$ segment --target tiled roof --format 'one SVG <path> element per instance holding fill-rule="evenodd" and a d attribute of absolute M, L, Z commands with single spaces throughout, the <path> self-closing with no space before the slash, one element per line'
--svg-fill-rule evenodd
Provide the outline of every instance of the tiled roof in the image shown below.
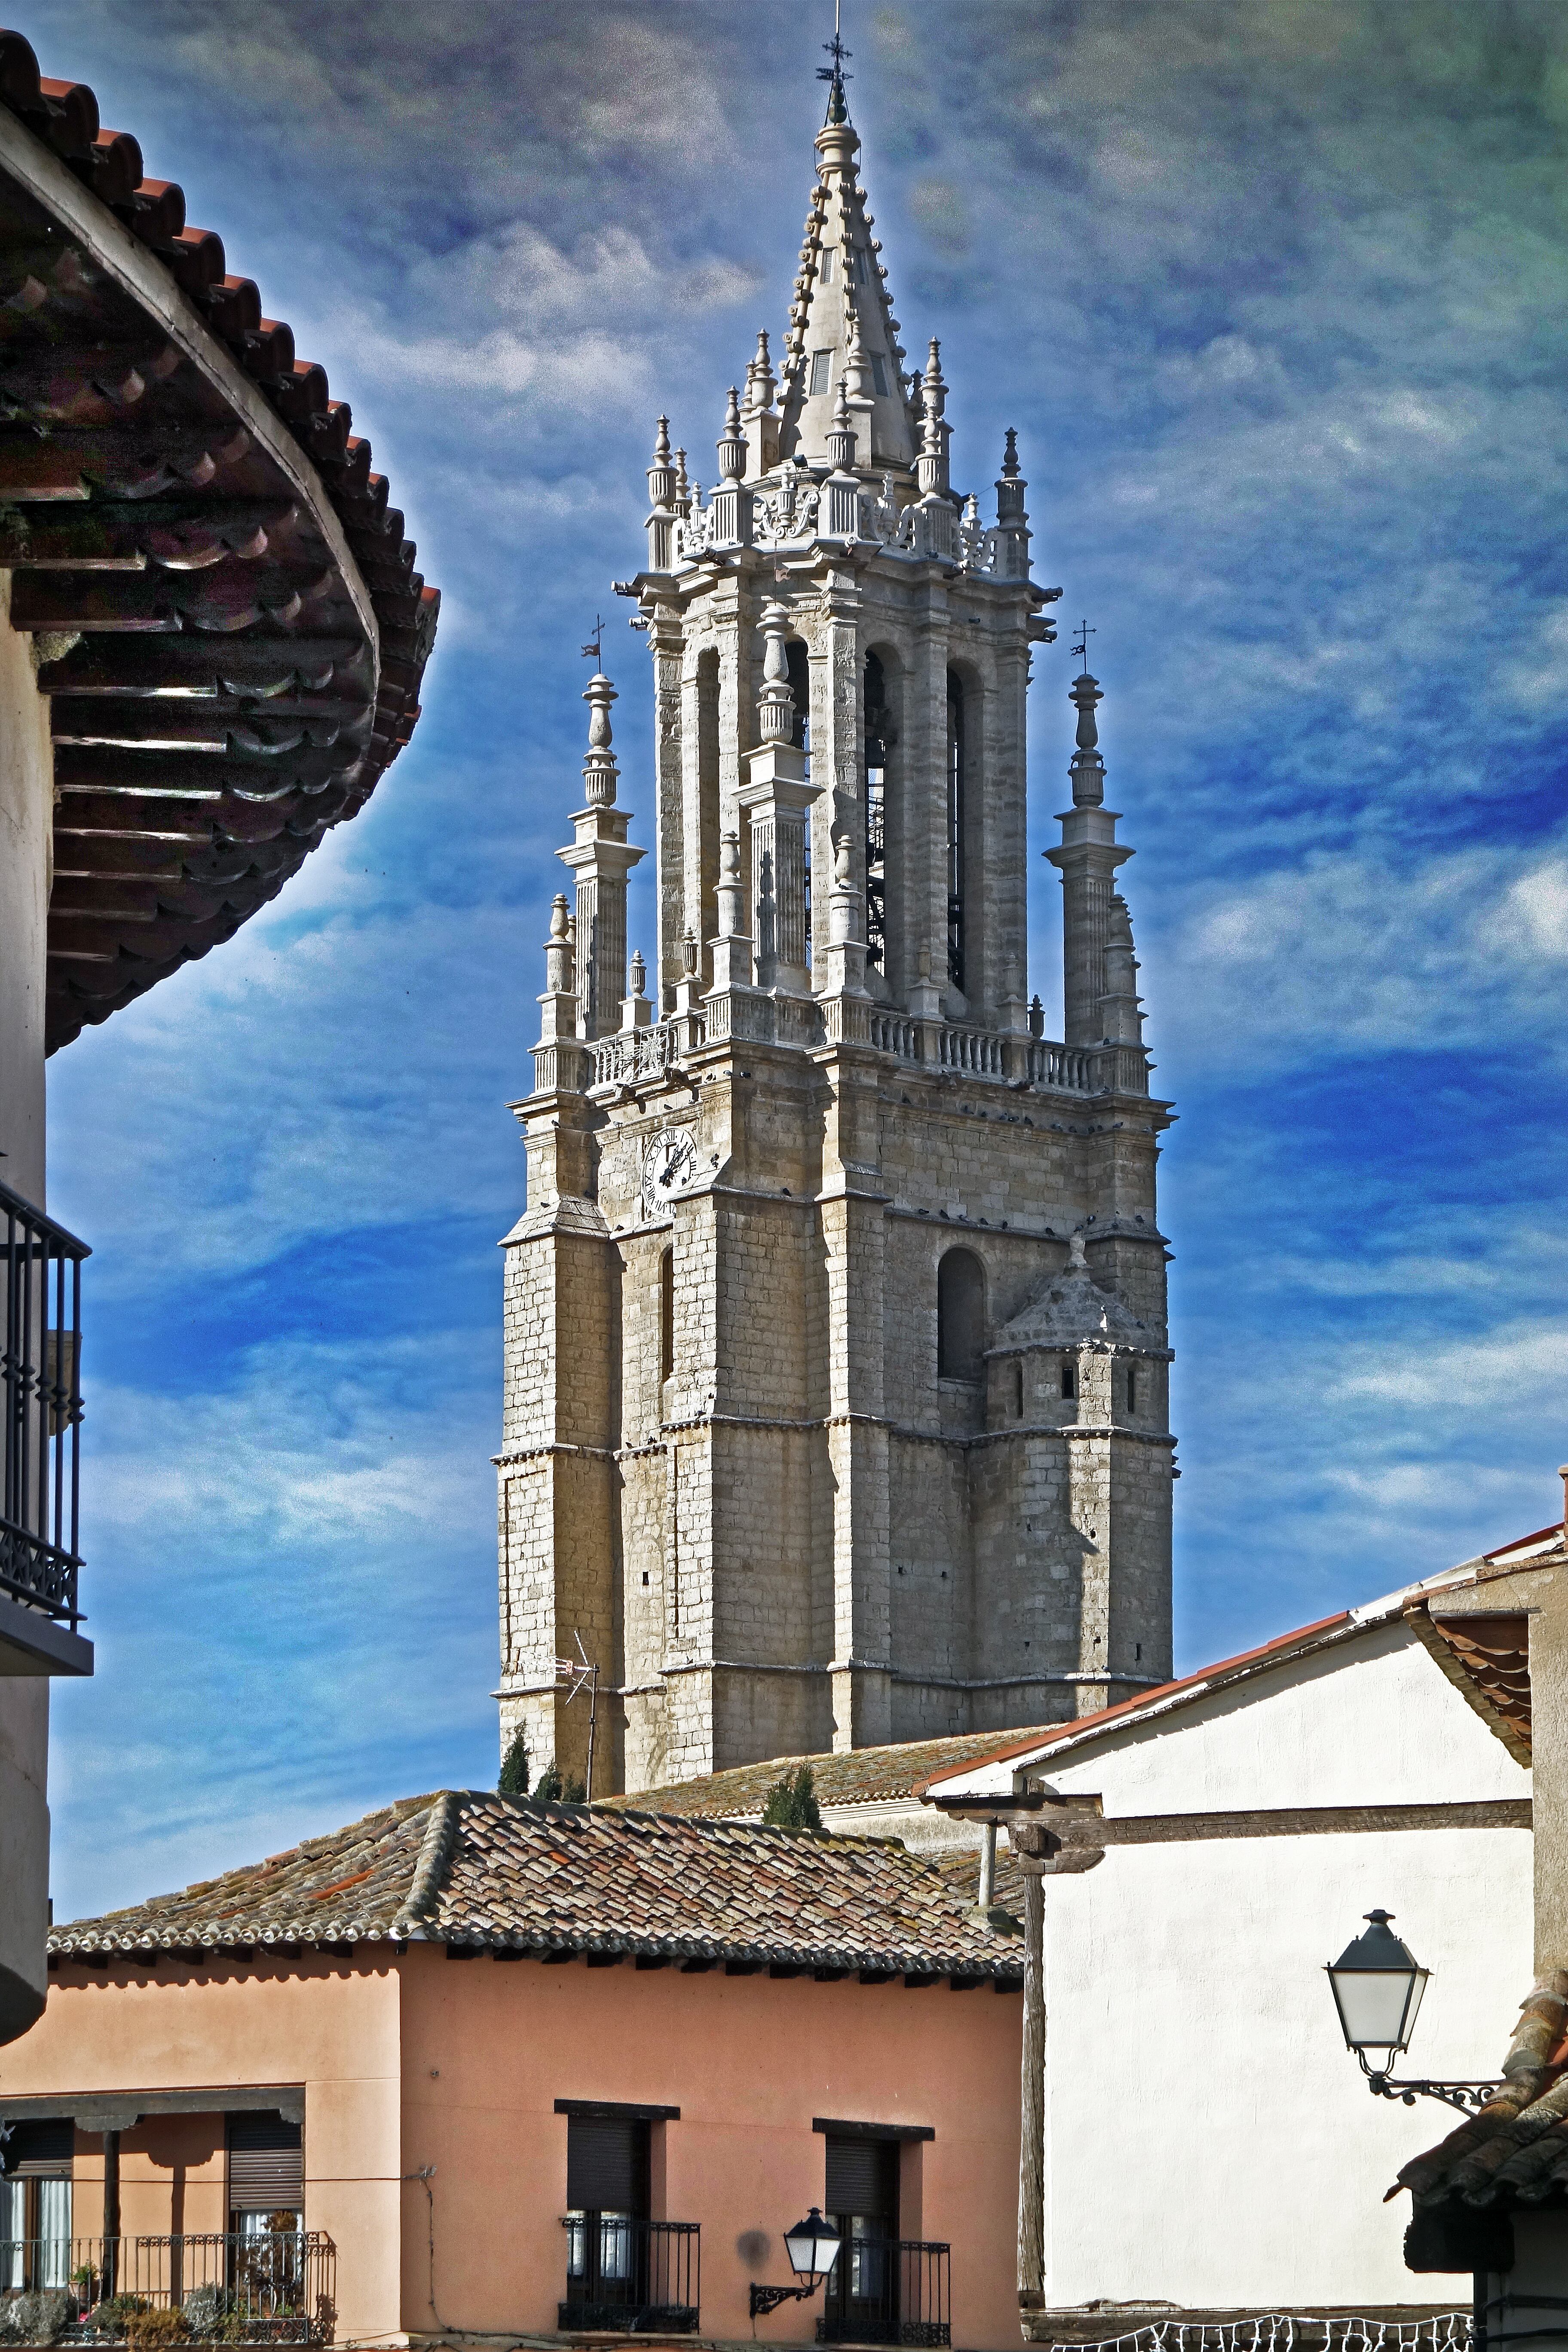
<path fill-rule="evenodd" d="M 931 1775 L 957 1768 L 995 1753 L 999 1734 L 990 1731 L 836 1752 L 777 1758 L 688 1781 L 605 1801 L 613 1807 L 646 1809 L 669 1815 L 708 1817 L 760 1817 L 769 1795 L 783 1775 L 809 1765 L 816 1798 L 822 1807 L 859 1805 L 910 1800 Z M 1044 1728 L 1009 1736 L 1036 1744 L 1049 1735 Z"/>
<path fill-rule="evenodd" d="M 11 625 L 29 634 L 49 708 L 55 765 L 54 880 L 48 917 L 47 1041 L 51 1051 L 228 936 L 278 892 L 331 826 L 356 814 L 412 732 L 439 606 L 363 438 L 319 364 L 298 358 L 288 323 L 265 317 L 256 283 L 230 273 L 220 237 L 187 225 L 182 187 L 146 176 L 137 139 L 100 127 L 97 96 L 86 83 L 45 79 L 23 35 L 0 30 L 0 565 L 12 574 Z"/>
<path fill-rule="evenodd" d="M 331 1835 L 174 1895 L 52 1930 L 48 1945 L 54 1960 L 100 1955 L 265 1950 L 269 1948 L 417 1940 L 533 1952 L 612 1953 L 826 1970 L 1013 1979 L 1020 1967 L 1017 1944 L 965 1916 L 973 1893 L 892 1840 L 823 1836 L 597 1807 L 555 1806 L 475 1791 L 447 1791 L 401 1802 Z"/>
<path fill-rule="evenodd" d="M 1478 2210 L 1536 2206 L 1568 2191 L 1568 1976 L 1555 1971 L 1536 1985 L 1526 2000 L 1504 2061 L 1502 2088 L 1481 2112 L 1466 2119 L 1441 2142 L 1401 2168 L 1397 2186 L 1410 2189 L 1417 2209 L 1446 2206 Z"/>

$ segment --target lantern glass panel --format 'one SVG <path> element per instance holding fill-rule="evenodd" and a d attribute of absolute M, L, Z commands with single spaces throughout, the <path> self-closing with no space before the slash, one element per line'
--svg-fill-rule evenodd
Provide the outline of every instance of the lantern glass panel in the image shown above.
<path fill-rule="evenodd" d="M 813 2207 L 807 2218 L 786 2232 L 784 2242 L 793 2270 L 801 2277 L 816 2277 L 831 2273 L 840 2248 L 839 2235 L 832 2222 Z"/>

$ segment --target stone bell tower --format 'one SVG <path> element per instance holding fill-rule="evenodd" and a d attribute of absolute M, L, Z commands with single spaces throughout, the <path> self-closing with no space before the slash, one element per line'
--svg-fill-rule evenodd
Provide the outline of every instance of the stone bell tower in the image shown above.
<path fill-rule="evenodd" d="M 1170 1110 L 1151 1096 L 1116 816 L 1105 808 L 1095 680 L 1079 676 L 1071 809 L 1062 817 L 1065 1039 L 1050 1042 L 1026 973 L 1025 720 L 1032 646 L 1052 642 L 1051 591 L 1035 585 L 1016 436 L 1008 432 L 991 524 L 952 482 L 941 353 L 908 373 L 837 68 L 778 373 L 765 335 L 729 404 L 707 497 L 658 420 L 643 571 L 627 584 L 655 665 L 658 956 L 650 996 L 640 954 L 625 969 L 629 814 L 619 806 L 607 677 L 594 677 L 584 790 L 551 929 L 532 1094 L 515 1107 L 527 1136 L 528 1209 L 506 1241 L 506 1390 L 500 1475 L 501 1733 L 582 1773 L 586 1706 L 565 1705 L 552 1663 L 582 1646 L 601 1671 L 595 1793 L 642 1788 L 772 1756 L 1044 1722 L 1095 1709 L 1169 1675 L 1172 1459 L 1163 1244 L 1154 1217 L 1157 1140 Z"/>

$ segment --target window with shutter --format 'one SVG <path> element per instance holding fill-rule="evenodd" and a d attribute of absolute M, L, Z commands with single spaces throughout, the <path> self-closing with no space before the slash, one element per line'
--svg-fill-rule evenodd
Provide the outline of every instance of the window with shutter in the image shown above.
<path fill-rule="evenodd" d="M 891 2242 L 898 2238 L 899 2142 L 867 2136 L 830 2137 L 826 2139 L 826 2204 L 841 2234 L 843 2248 L 826 2285 L 824 2323 L 831 2340 L 897 2341 L 899 2266 Z"/>
<path fill-rule="evenodd" d="M 232 2114 L 226 2119 L 228 2206 L 232 2217 L 285 2211 L 303 2215 L 303 2159 L 301 2126 L 274 2111 L 256 2110 Z M 245 2223 L 236 2217 L 230 2226 L 242 2229 Z"/>
<path fill-rule="evenodd" d="M 586 2212 L 617 2212 L 646 2219 L 648 2211 L 648 2125 L 644 2119 L 573 2116 L 568 2118 L 567 2163 L 567 2203 L 570 2210 Z"/>
<path fill-rule="evenodd" d="M 879 2234 L 897 2235 L 899 2143 L 868 2137 L 828 2137 L 826 2141 L 826 2210 L 836 2216 L 875 2220 L 888 2225 Z"/>
<path fill-rule="evenodd" d="M 0 2145 L 0 2168 L 8 2178 L 68 2177 L 72 2171 L 75 2133 L 74 2119 L 68 2116 L 13 2124 L 8 2136 Z"/>

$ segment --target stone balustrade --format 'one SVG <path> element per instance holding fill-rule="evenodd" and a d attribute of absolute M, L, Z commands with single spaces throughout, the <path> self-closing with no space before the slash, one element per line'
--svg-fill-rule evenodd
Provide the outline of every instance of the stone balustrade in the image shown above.
<path fill-rule="evenodd" d="M 1148 1092 L 1147 1067 L 1142 1050 L 1115 1046 L 1087 1048 L 957 1023 L 923 1021 L 903 1013 L 878 1009 L 869 1013 L 868 1039 L 873 1050 L 902 1062 L 1006 1082 L 1021 1080 L 1031 1087 L 1089 1095 L 1107 1091 Z M 707 1042 L 707 1024 L 698 1016 L 695 1035 L 683 1040 L 679 1034 L 685 1024 L 670 1019 L 603 1038 L 593 1046 L 593 1087 L 610 1087 L 658 1076 L 688 1052 Z M 799 1041 L 780 1036 L 776 1042 L 819 1042 L 817 1038 Z"/>

